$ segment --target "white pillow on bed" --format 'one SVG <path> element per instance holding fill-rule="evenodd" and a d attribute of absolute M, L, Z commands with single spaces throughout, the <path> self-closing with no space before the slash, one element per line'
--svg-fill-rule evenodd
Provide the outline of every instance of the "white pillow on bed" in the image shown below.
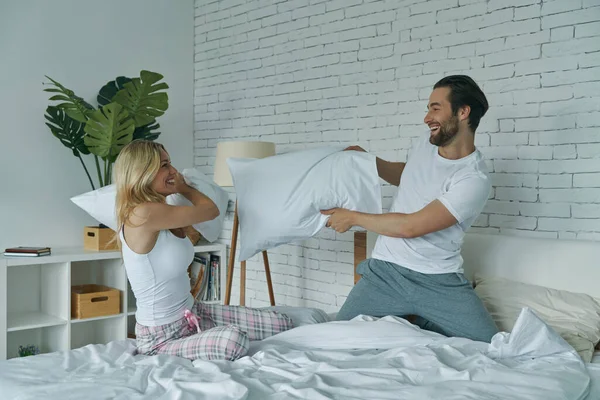
<path fill-rule="evenodd" d="M 376 157 L 367 153 L 326 147 L 293 152 L 261 159 L 239 159 L 229 158 L 227 161 L 235 186 L 240 227 L 240 261 L 246 260 L 263 250 L 267 250 L 283 244 L 312 237 L 324 227 L 329 217 L 321 214 L 321 210 L 340 207 L 367 213 L 381 213 L 381 191 L 376 164 Z"/>
<path fill-rule="evenodd" d="M 212 220 L 193 225 L 193 226 L 207 241 L 212 242 L 218 238 L 221 232 L 228 205 L 228 194 L 221 187 L 217 185 L 209 178 L 201 172 L 196 169 L 184 169 L 181 173 L 188 184 L 194 187 L 212 200 L 216 204 L 221 214 L 216 218 Z M 118 230 L 115 211 L 116 186 L 112 184 L 96 190 L 72 197 L 71 200 L 99 222 L 105 225 L 116 232 Z M 167 197 L 167 203 L 173 205 L 191 205 L 190 201 L 180 194 L 175 194 Z"/>
<path fill-rule="evenodd" d="M 474 278 L 476 286 L 475 290 L 500 330 L 508 332 L 512 331 L 515 322 L 522 308 L 529 307 L 543 320 L 567 341 L 580 355 L 585 362 L 590 362 L 595 347 L 600 341 L 600 301 L 588 295 L 522 283 L 498 277 L 483 277 L 476 274 Z"/>
<path fill-rule="evenodd" d="M 332 350 L 363 349 L 381 349 L 392 348 L 407 345 L 413 345 L 417 339 L 422 345 L 446 338 L 442 335 L 434 332 L 423 330 L 400 317 L 390 316 L 379 318 L 364 315 L 360 315 L 349 321 L 335 321 L 319 324 L 308 324 L 288 330 L 262 340 L 263 345 L 274 344 L 284 344 L 291 347 L 295 347 Z"/>
<path fill-rule="evenodd" d="M 274 311 L 285 314 L 291 319 L 295 327 L 306 325 L 323 323 L 331 321 L 327 313 L 320 309 L 316 308 L 285 306 L 270 306 L 263 309 Z"/>

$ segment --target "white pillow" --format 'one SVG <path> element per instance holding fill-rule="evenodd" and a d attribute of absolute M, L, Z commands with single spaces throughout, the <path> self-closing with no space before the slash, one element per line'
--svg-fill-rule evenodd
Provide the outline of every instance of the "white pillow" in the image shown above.
<path fill-rule="evenodd" d="M 416 345 L 426 345 L 436 341 L 447 339 L 443 335 L 430 331 L 423 330 L 400 317 L 390 316 L 379 318 L 364 315 L 360 315 L 349 321 L 333 321 L 320 324 L 310 324 L 297 327 L 263 339 L 262 343 L 266 345 L 273 343 L 285 344 L 290 347 L 298 346 L 304 348 L 333 350 L 364 349 L 386 349 Z"/>
<path fill-rule="evenodd" d="M 483 277 L 476 274 L 474 278 L 476 285 L 475 290 L 501 331 L 511 332 L 518 316 L 522 308 L 529 307 L 575 349 L 585 362 L 589 362 L 592 357 L 595 345 L 600 341 L 600 304 L 598 300 L 588 295 L 522 283 L 498 277 Z"/>
<path fill-rule="evenodd" d="M 207 241 L 212 242 L 216 241 L 222 232 L 223 224 L 226 215 L 229 199 L 228 193 L 224 190 L 211 179 L 198 170 L 193 169 L 184 169 L 181 173 L 189 185 L 195 188 L 213 201 L 217 206 L 220 212 L 218 217 L 212 220 L 192 225 Z M 190 201 L 181 194 L 175 194 L 167 197 L 167 203 L 174 205 L 193 205 Z"/>
<path fill-rule="evenodd" d="M 217 185 L 209 178 L 201 172 L 196 169 L 184 169 L 181 173 L 188 184 L 204 194 L 212 200 L 217 206 L 220 212 L 219 216 L 213 220 L 192 225 L 207 241 L 212 242 L 218 238 L 221 232 L 228 205 L 228 194 L 221 187 Z M 116 186 L 113 184 L 70 198 L 73 202 L 98 221 L 116 232 L 118 230 L 115 211 Z M 190 201 L 180 194 L 175 194 L 167 197 L 167 203 L 173 205 L 191 205 Z"/>
<path fill-rule="evenodd" d="M 105 225 L 111 229 L 117 232 L 117 224 L 115 212 L 115 207 L 116 189 L 114 183 L 100 188 L 71 198 L 71 201 L 88 213 L 91 216 L 99 222 Z"/>
<path fill-rule="evenodd" d="M 316 148 L 259 159 L 239 159 L 229 158 L 227 161 L 235 186 L 240 227 L 240 260 L 244 261 L 263 250 L 267 250 L 283 244 L 312 237 L 324 227 L 328 218 L 319 211 L 339 207 L 369 213 L 382 213 L 380 184 L 376 164 L 376 157 L 364 152 L 344 151 L 340 148 Z"/>
<path fill-rule="evenodd" d="M 330 322 L 331 320 L 325 311 L 317 308 L 298 307 L 288 306 L 272 306 L 268 307 L 263 307 L 263 309 L 278 312 L 287 315 L 292 321 L 295 327 L 306 325 Z"/>

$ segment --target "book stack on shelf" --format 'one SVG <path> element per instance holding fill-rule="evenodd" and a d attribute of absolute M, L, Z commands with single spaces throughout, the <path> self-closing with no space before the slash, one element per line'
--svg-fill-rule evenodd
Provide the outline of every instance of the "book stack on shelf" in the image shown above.
<path fill-rule="evenodd" d="M 221 298 L 220 288 L 221 282 L 221 277 L 220 273 L 221 269 L 220 258 L 217 254 L 196 254 L 194 258 L 194 268 L 200 269 L 196 275 L 200 281 L 200 282 L 195 283 L 200 285 L 196 298 L 200 301 L 205 302 L 219 302 Z"/>
<path fill-rule="evenodd" d="M 4 252 L 4 256 L 27 257 L 35 257 L 51 255 L 51 247 L 32 247 L 18 246 L 20 247 L 7 248 Z"/>

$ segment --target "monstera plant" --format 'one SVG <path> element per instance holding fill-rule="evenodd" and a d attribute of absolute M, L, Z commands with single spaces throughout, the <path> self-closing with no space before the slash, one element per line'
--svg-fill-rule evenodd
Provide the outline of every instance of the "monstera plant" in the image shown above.
<path fill-rule="evenodd" d="M 158 73 L 142 70 L 139 77 L 130 78 L 121 76 L 109 82 L 101 88 L 97 97 L 97 108 L 88 103 L 72 91 L 48 76 L 50 87 L 43 90 L 53 94 L 49 100 L 57 103 L 47 107 L 45 117 L 52 134 L 79 159 L 94 191 L 96 187 L 82 156 L 91 154 L 94 158 L 97 172 L 98 188 L 111 184 L 112 166 L 122 148 L 133 140 L 137 139 L 156 140 L 160 134 L 156 118 L 164 114 L 168 107 L 168 95 L 164 90 L 169 88 L 167 84 L 159 81 L 164 77 Z"/>

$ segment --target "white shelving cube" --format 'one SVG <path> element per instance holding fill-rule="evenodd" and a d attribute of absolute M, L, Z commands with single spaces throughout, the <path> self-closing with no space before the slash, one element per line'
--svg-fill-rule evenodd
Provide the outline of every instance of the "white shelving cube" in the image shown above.
<path fill-rule="evenodd" d="M 119 251 L 91 251 L 80 248 L 54 248 L 51 256 L 35 257 L 10 257 L 0 256 L 0 360 L 17 357 L 18 346 L 36 345 L 42 353 L 67 350 L 92 344 L 127 339 L 128 333 L 133 333 L 135 325 L 135 298 L 131 291 L 124 266 Z M 83 319 L 71 319 L 71 285 L 96 284 L 108 286 L 121 291 L 121 302 L 119 314 Z M 224 297 L 223 286 L 226 281 L 226 246 L 222 244 L 199 243 L 194 249 L 196 253 L 212 253 L 220 256 L 220 274 L 221 298 L 218 302 L 222 303 Z"/>
<path fill-rule="evenodd" d="M 91 343 L 106 343 L 115 340 L 125 339 L 126 325 L 126 317 L 123 313 L 119 315 L 93 318 L 77 323 L 71 324 L 71 334 L 70 349 L 82 347 Z"/>
<path fill-rule="evenodd" d="M 47 353 L 57 351 L 69 350 L 68 335 L 68 324 L 61 324 L 63 325 L 41 327 L 37 328 L 8 332 L 6 350 L 7 354 L 7 358 L 11 358 L 18 357 L 18 347 L 22 345 L 35 344 L 39 349 L 41 353 Z"/>
<path fill-rule="evenodd" d="M 36 264 L 7 268 L 7 281 L 10 283 L 7 288 L 7 299 L 11 301 L 7 302 L 7 331 L 11 332 L 35 328 L 67 324 L 69 317 L 68 313 L 69 289 L 69 274 L 68 263 L 51 263 L 42 265 Z"/>

